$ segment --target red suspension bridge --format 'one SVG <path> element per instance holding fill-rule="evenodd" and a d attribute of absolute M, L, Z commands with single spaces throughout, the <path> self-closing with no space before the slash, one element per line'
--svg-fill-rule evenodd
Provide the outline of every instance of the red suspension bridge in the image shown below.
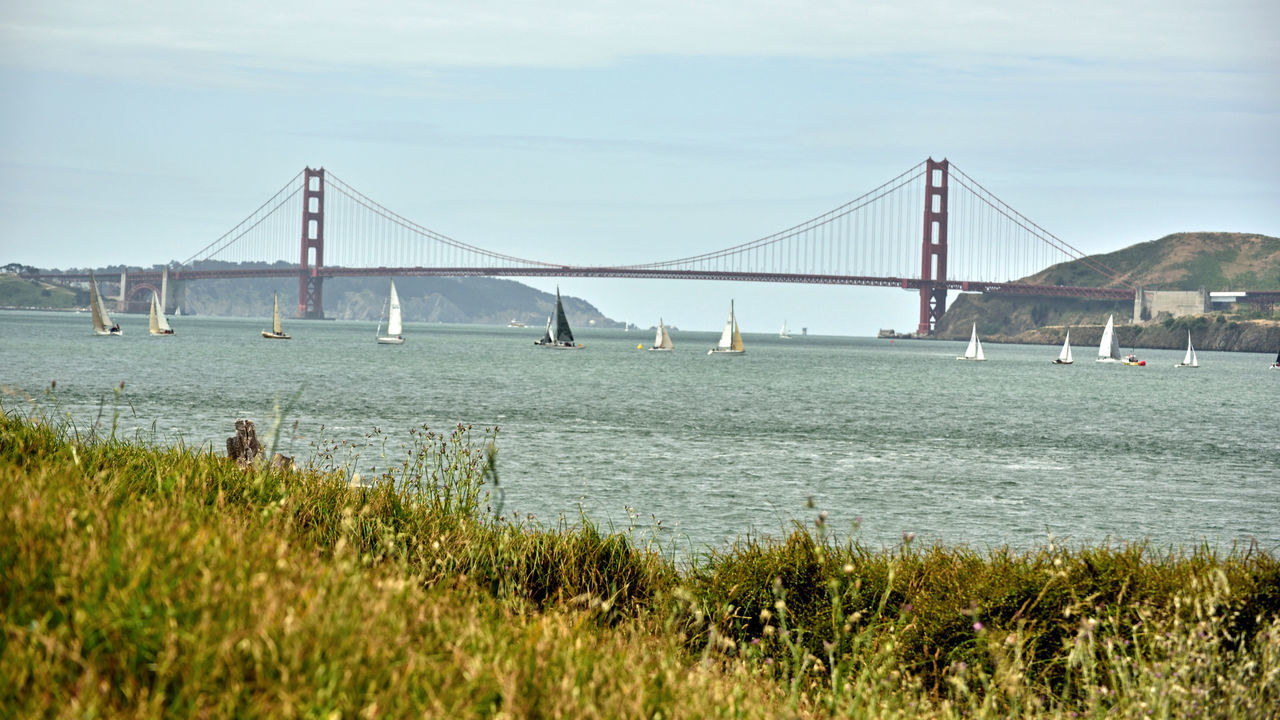
<path fill-rule="evenodd" d="M 130 270 L 121 277 L 120 301 L 149 298 L 152 289 L 171 305 L 171 285 L 211 278 L 298 277 L 298 317 L 323 318 L 323 286 L 325 278 L 349 276 L 538 276 L 720 280 L 895 287 L 919 293 L 919 335 L 931 334 L 944 313 L 948 290 L 1132 301 L 1135 291 L 1114 272 L 1021 215 L 948 161 L 930 158 L 869 192 L 823 214 L 772 234 L 719 250 L 676 259 L 636 265 L 571 265 L 527 259 L 480 248 L 435 232 L 384 207 L 324 169 L 306 168 L 232 229 L 169 270 Z M 1106 288 L 1014 283 L 1058 263 L 1080 259 L 1107 279 Z M 69 273 L 49 276 L 69 280 L 88 279 L 88 274 Z M 234 262 L 261 265 L 257 267 L 211 267 Z"/>

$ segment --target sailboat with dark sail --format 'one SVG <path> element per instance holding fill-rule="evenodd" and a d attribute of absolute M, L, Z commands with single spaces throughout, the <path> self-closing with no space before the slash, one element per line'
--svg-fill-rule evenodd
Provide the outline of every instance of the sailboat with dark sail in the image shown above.
<path fill-rule="evenodd" d="M 559 349 L 580 349 L 584 345 L 576 344 L 565 313 L 560 295 L 559 289 L 557 286 L 555 312 L 548 320 L 546 330 L 543 337 L 534 343 L 536 347 Z"/>

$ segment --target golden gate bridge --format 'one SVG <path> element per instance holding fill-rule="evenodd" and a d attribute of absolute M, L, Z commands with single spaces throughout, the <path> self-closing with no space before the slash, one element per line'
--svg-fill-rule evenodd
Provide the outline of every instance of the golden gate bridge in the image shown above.
<path fill-rule="evenodd" d="M 534 260 L 488 250 L 436 232 L 385 207 L 326 170 L 307 167 L 237 225 L 172 268 L 123 271 L 119 301 L 123 305 L 156 292 L 168 308 L 181 283 L 216 278 L 298 277 L 297 317 L 323 318 L 323 286 L 325 278 L 351 276 L 533 276 L 718 280 L 896 287 L 919 294 L 919 335 L 931 335 L 946 308 L 948 290 L 1035 296 L 1067 296 L 1112 300 L 1132 300 L 1136 291 L 1115 272 L 1026 218 L 951 163 L 929 158 L 876 188 L 822 214 L 772 234 L 710 252 L 644 264 L 622 265 L 580 265 Z M 1104 288 L 1016 282 L 1059 263 L 1078 259 L 1098 273 Z M 86 272 L 42 276 L 66 280 L 88 279 Z M 251 263 L 259 267 L 212 267 L 226 263 Z"/>

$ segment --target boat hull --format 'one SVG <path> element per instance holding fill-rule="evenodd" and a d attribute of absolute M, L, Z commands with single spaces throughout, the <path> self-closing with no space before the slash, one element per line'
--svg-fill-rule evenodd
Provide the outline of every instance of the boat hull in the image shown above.
<path fill-rule="evenodd" d="M 535 347 L 546 349 L 557 349 L 561 350 L 578 349 L 582 349 L 584 346 L 580 344 L 569 344 L 547 343 L 534 342 Z"/>
<path fill-rule="evenodd" d="M 1073 361 L 1066 361 L 1054 359 L 1051 364 L 1068 365 L 1073 364 Z"/>
<path fill-rule="evenodd" d="M 958 360 L 979 361 L 977 362 L 985 361 L 985 358 L 960 356 L 957 356 L 956 359 Z"/>
<path fill-rule="evenodd" d="M 398 345 L 403 344 L 404 340 L 403 337 L 378 337 L 375 341 L 379 344 Z"/>
<path fill-rule="evenodd" d="M 653 347 L 646 349 L 651 352 L 669 352 L 673 351 L 673 348 Z"/>
<path fill-rule="evenodd" d="M 708 351 L 708 355 L 723 356 L 740 356 L 745 354 L 745 350 L 736 350 L 728 349 L 712 348 Z"/>
<path fill-rule="evenodd" d="M 268 339 L 280 339 L 285 340 L 292 339 L 290 335 L 283 333 L 276 334 L 272 332 L 266 331 L 261 331 L 262 337 Z"/>

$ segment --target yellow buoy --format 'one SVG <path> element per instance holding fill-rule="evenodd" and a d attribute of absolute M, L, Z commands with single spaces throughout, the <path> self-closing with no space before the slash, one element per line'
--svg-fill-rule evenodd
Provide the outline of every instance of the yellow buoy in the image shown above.
<path fill-rule="evenodd" d="M 642 344 L 638 344 L 637 347 L 638 350 L 643 349 Z"/>

